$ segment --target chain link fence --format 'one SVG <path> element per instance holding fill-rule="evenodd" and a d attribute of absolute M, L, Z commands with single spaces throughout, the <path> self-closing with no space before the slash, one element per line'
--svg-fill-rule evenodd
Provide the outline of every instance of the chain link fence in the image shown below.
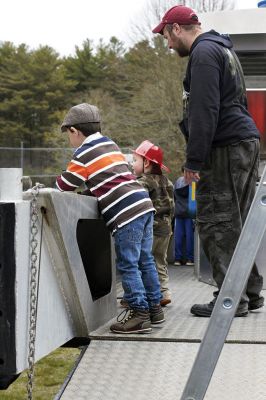
<path fill-rule="evenodd" d="M 23 176 L 30 176 L 33 183 L 38 182 L 42 183 L 48 187 L 54 186 L 56 176 L 60 174 L 63 169 L 65 169 L 68 162 L 71 158 L 74 150 L 70 148 L 28 148 L 21 146 L 20 148 L 8 147 L 0 147 L 0 168 L 21 168 Z"/>
<path fill-rule="evenodd" d="M 62 171 L 65 170 L 68 163 L 71 159 L 74 151 L 72 148 L 28 148 L 21 145 L 21 147 L 13 148 L 15 147 L 0 147 L 0 168 L 22 168 L 22 176 L 29 176 L 33 184 L 37 182 L 44 184 L 47 187 L 54 187 L 56 177 L 61 174 Z M 132 162 L 132 157 L 130 149 L 123 147 L 122 151 L 126 156 L 128 162 Z"/>

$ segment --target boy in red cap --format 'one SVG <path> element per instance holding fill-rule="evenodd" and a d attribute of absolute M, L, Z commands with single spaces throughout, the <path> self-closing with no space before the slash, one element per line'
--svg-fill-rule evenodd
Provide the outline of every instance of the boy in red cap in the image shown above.
<path fill-rule="evenodd" d="M 169 279 L 167 267 L 167 252 L 172 231 L 172 220 L 174 212 L 174 205 L 173 184 L 166 176 L 162 174 L 162 169 L 169 173 L 169 168 L 163 164 L 163 150 L 146 139 L 137 148 L 134 152 L 133 159 L 133 168 L 134 172 L 138 178 L 138 182 L 140 182 L 148 192 L 156 212 L 154 217 L 153 232 L 153 252 L 161 286 L 161 292 L 163 297 L 160 305 L 165 306 L 171 302 L 171 293 L 169 287 Z"/>

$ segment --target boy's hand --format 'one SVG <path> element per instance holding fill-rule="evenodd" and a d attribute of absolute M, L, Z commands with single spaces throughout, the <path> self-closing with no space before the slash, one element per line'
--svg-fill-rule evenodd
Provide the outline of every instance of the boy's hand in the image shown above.
<path fill-rule="evenodd" d="M 184 171 L 184 178 L 187 184 L 191 184 L 193 182 L 198 182 L 200 180 L 200 176 L 198 171 L 194 171 L 186 169 Z"/>
<path fill-rule="evenodd" d="M 89 189 L 86 189 L 86 190 L 78 192 L 77 193 L 81 195 L 89 196 L 93 196 L 94 198 L 94 196 Z"/>

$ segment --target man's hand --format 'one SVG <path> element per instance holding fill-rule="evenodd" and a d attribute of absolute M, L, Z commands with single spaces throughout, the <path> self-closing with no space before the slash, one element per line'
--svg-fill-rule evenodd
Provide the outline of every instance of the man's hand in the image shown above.
<path fill-rule="evenodd" d="M 191 184 L 193 182 L 197 182 L 201 179 L 200 178 L 199 172 L 193 171 L 186 169 L 184 171 L 184 178 L 187 184 Z"/>

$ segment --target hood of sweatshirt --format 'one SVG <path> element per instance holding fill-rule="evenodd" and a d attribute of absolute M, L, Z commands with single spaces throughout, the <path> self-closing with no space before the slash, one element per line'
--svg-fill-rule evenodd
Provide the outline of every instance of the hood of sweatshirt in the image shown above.
<path fill-rule="evenodd" d="M 233 44 L 228 34 L 221 34 L 215 31 L 216 30 L 213 30 L 203 33 L 196 38 L 192 45 L 190 50 L 190 54 L 198 43 L 202 41 L 210 41 L 215 42 L 227 48 L 232 48 L 233 46 Z"/>

